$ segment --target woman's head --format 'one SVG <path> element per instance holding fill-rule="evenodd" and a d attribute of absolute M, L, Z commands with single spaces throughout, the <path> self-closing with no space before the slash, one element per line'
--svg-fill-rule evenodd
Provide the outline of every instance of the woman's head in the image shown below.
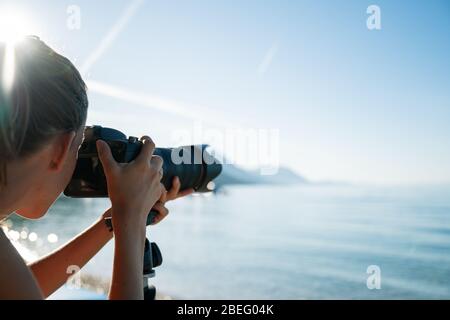
<path fill-rule="evenodd" d="M 0 192 L 16 194 L 19 190 L 23 193 L 19 208 L 13 209 L 27 217 L 37 217 L 44 214 L 60 193 L 68 182 L 75 166 L 77 150 L 82 140 L 83 128 L 86 120 L 88 103 L 86 92 L 86 86 L 79 73 L 68 59 L 58 54 L 36 37 L 28 37 L 16 44 L 12 50 L 6 45 L 0 42 L 0 75 L 1 79 L 0 94 Z M 8 78 L 14 80 L 10 86 L 5 82 Z M 26 181 L 29 186 L 23 185 L 22 181 Z"/>

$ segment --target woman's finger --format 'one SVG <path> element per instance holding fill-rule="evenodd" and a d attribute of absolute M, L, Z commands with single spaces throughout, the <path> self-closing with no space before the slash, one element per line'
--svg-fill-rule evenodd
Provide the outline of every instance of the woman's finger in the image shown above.
<path fill-rule="evenodd" d="M 111 150 L 109 146 L 105 141 L 101 140 L 97 140 L 96 143 L 97 150 L 98 152 L 98 156 L 101 162 L 104 169 L 105 173 L 107 176 L 114 173 L 119 168 L 118 164 L 113 157 Z"/>
<path fill-rule="evenodd" d="M 176 197 L 177 197 L 177 198 L 186 196 L 191 194 L 195 192 L 196 191 L 192 188 L 188 188 L 190 189 L 186 189 L 179 192 Z"/>
<path fill-rule="evenodd" d="M 159 201 L 160 202 L 164 204 L 167 200 L 167 195 L 168 193 L 165 188 L 162 184 L 161 182 L 161 186 L 162 190 L 163 190 L 160 198 Z"/>
<path fill-rule="evenodd" d="M 152 224 L 153 225 L 158 223 L 162 220 L 168 215 L 169 211 L 164 205 L 164 204 L 158 201 L 154 206 L 153 209 L 159 213 L 154 217 Z"/>
<path fill-rule="evenodd" d="M 150 165 L 154 167 L 154 169 L 158 171 L 158 174 L 160 174 L 160 179 L 162 178 L 163 172 L 162 168 L 163 164 L 163 160 L 160 156 L 154 155 L 156 156 L 152 156 L 150 160 Z"/>
<path fill-rule="evenodd" d="M 136 157 L 135 161 L 141 163 L 146 163 L 148 164 L 152 158 L 155 147 L 155 144 L 151 138 L 147 136 L 143 136 L 140 140 L 143 144 L 141 148 L 140 154 Z"/>
<path fill-rule="evenodd" d="M 180 189 L 180 181 L 178 177 L 176 176 L 175 176 L 172 181 L 172 185 L 171 188 L 168 193 L 167 198 L 172 200 L 176 198 L 178 193 Z"/>

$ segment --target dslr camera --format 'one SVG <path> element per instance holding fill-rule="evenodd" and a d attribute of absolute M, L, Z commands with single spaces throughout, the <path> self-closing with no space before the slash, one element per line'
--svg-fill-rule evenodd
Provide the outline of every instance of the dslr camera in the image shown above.
<path fill-rule="evenodd" d="M 115 129 L 98 126 L 87 126 L 85 130 L 85 138 L 79 149 L 77 163 L 71 180 L 63 192 L 66 196 L 78 198 L 108 197 L 107 183 L 101 162 L 97 154 L 96 141 L 100 139 L 108 144 L 115 160 L 120 163 L 127 163 L 136 158 L 142 148 L 142 142 L 137 138 L 131 136 L 127 138 L 125 134 Z M 161 182 L 169 191 L 174 177 L 178 176 L 180 180 L 180 190 L 192 188 L 197 192 L 204 192 L 213 191 L 212 180 L 221 173 L 222 165 L 206 150 L 208 145 L 191 145 L 174 148 L 155 148 L 154 153 L 163 159 L 163 176 Z M 151 214 L 147 223 L 151 223 Z"/>

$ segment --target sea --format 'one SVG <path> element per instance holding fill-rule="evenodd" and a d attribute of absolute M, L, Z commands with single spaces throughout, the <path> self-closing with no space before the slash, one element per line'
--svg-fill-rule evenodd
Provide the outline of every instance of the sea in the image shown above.
<path fill-rule="evenodd" d="M 163 256 L 163 264 L 155 269 L 156 275 L 151 281 L 159 292 L 176 299 L 450 299 L 450 186 L 391 186 L 321 185 L 302 184 L 279 186 L 268 185 L 228 186 L 215 193 L 187 197 L 167 204 L 170 214 L 163 222 L 147 229 L 148 238 L 158 244 Z M 110 205 L 109 199 L 72 199 L 61 196 L 44 217 L 38 220 L 27 220 L 14 216 L 4 226 L 14 241 L 24 248 L 23 252 L 32 260 L 51 252 L 92 224 Z M 79 272 L 106 280 L 111 278 L 113 256 L 112 240 Z"/>

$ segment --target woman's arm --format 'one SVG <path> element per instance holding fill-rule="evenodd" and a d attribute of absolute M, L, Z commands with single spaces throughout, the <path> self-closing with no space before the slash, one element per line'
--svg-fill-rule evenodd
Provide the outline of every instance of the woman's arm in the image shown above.
<path fill-rule="evenodd" d="M 81 268 L 112 238 L 113 234 L 108 228 L 104 221 L 104 216 L 111 214 L 109 209 L 103 216 L 90 227 L 66 244 L 48 255 L 29 265 L 29 266 L 43 293 L 44 297 L 48 297 L 50 295 L 63 285 L 72 274 L 68 270 L 69 266 L 74 266 Z"/>
<path fill-rule="evenodd" d="M 63 285 L 72 274 L 68 272 L 68 267 L 74 265 L 82 268 L 113 236 L 113 232 L 110 232 L 103 219 L 111 216 L 111 209 L 108 209 L 100 219 L 82 233 L 63 246 L 44 257 L 30 264 L 29 266 L 45 298 L 50 295 Z M 163 194 L 159 201 L 152 208 L 158 212 L 153 224 L 158 223 L 167 216 L 168 211 L 164 206 L 165 202 L 170 201 L 192 194 L 194 190 L 190 189 L 180 191 L 180 181 L 178 177 L 174 177 L 172 187 L 168 192 Z M 124 250 L 123 242 L 119 237 L 115 249 L 116 257 L 131 253 L 128 249 Z M 132 250 L 140 250 L 139 246 L 135 247 L 128 245 L 126 247 Z M 117 266 L 121 264 L 119 257 L 119 261 L 115 260 L 113 264 Z"/>
<path fill-rule="evenodd" d="M 114 255 L 113 272 L 109 296 L 110 299 L 122 299 L 143 300 L 143 262 L 145 239 L 145 221 L 143 218 L 140 224 L 138 221 L 135 226 L 131 223 L 123 226 L 115 232 L 115 244 Z M 131 215 L 134 212 L 123 212 L 123 214 Z"/>

